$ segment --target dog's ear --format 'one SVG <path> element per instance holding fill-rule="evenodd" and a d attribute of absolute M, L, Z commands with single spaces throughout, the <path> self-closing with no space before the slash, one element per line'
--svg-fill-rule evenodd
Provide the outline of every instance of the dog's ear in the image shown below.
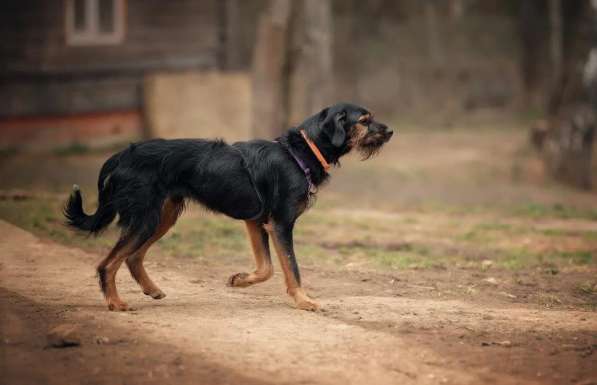
<path fill-rule="evenodd" d="M 330 139 L 332 144 L 336 147 L 340 147 L 344 144 L 346 137 L 346 132 L 345 128 L 346 122 L 346 111 L 340 111 L 340 112 L 328 114 L 323 123 L 323 131 L 328 135 Z"/>

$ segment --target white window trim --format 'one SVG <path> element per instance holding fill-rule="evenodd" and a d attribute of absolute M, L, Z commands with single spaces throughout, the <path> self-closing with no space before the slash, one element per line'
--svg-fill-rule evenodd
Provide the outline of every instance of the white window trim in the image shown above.
<path fill-rule="evenodd" d="M 94 45 L 112 45 L 119 44 L 124 40 L 125 30 L 125 15 L 126 11 L 125 0 L 114 0 L 114 31 L 109 33 L 99 32 L 99 0 L 85 0 L 85 18 L 87 23 L 85 31 L 75 31 L 74 4 L 75 0 L 65 0 L 65 33 L 67 45 L 77 46 Z"/>

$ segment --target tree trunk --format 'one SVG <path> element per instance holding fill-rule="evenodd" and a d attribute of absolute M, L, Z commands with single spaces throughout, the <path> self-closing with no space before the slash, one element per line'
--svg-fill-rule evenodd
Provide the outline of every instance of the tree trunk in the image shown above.
<path fill-rule="evenodd" d="M 270 6 L 259 21 L 256 45 L 254 53 L 252 110 L 253 114 L 252 130 L 255 137 L 273 138 L 279 135 L 291 124 L 297 124 L 305 117 L 319 110 L 331 102 L 333 90 L 332 55 L 332 21 L 330 0 L 270 0 Z"/>
<path fill-rule="evenodd" d="M 591 20 L 592 46 L 584 62 L 583 86 L 585 90 L 585 97 L 582 101 L 567 100 L 563 87 L 556 96 L 560 101 L 550 119 L 543 149 L 546 167 L 550 173 L 557 179 L 581 188 L 590 189 L 592 185 L 592 152 L 595 132 L 597 105 L 597 2 L 593 1 L 592 16 Z M 580 73 L 572 73 L 569 75 L 579 77 Z"/>
<path fill-rule="evenodd" d="M 238 70 L 242 68 L 242 60 L 240 46 L 242 38 L 241 33 L 241 28 L 242 12 L 240 4 L 240 0 L 221 0 L 217 2 L 221 13 L 220 32 L 220 48 L 223 52 L 222 68 L 225 70 Z"/>
<path fill-rule="evenodd" d="M 520 53 L 521 61 L 521 73 L 524 86 L 524 103 L 526 107 L 541 108 L 545 107 L 545 102 L 542 78 L 543 73 L 542 69 L 542 65 L 544 61 L 542 47 L 543 47 L 545 32 L 545 19 L 540 6 L 540 1 L 536 0 L 525 0 L 520 2 L 519 9 L 519 28 L 521 40 L 521 49 Z"/>
<path fill-rule="evenodd" d="M 458 21 L 462 19 L 465 13 L 465 0 L 450 0 L 449 5 L 449 7 L 450 17 L 452 21 Z"/>
<path fill-rule="evenodd" d="M 548 80 L 549 88 L 546 109 L 548 114 L 557 115 L 558 111 L 565 103 L 565 94 L 567 85 L 567 80 L 564 71 L 564 56 L 563 37 L 564 39 L 562 12 L 562 5 L 561 0 L 549 0 L 548 4 L 549 26 L 549 41 L 550 75 Z"/>
<path fill-rule="evenodd" d="M 294 3 L 298 6 L 293 9 L 293 17 L 290 58 L 289 70 L 290 74 L 289 101 L 289 124 L 297 124 L 305 117 L 318 111 L 332 102 L 333 92 L 333 68 L 332 35 L 333 31 L 330 0 L 301 0 Z"/>
<path fill-rule="evenodd" d="M 438 68 L 443 61 L 439 38 L 437 7 L 437 0 L 427 0 L 425 3 L 425 14 L 427 33 L 427 46 L 430 60 L 434 67 L 434 68 Z"/>
<path fill-rule="evenodd" d="M 252 102 L 252 132 L 255 137 L 267 138 L 271 139 L 277 137 L 287 126 L 287 89 L 288 77 L 287 70 L 289 21 L 291 10 L 291 0 L 270 0 L 269 8 L 264 12 L 259 21 L 253 60 L 253 68 L 252 85 L 253 89 Z"/>
<path fill-rule="evenodd" d="M 563 43 L 562 7 L 561 0 L 549 0 L 550 37 L 550 51 L 552 75 L 552 79 L 550 79 L 553 85 L 557 84 L 562 73 Z"/>

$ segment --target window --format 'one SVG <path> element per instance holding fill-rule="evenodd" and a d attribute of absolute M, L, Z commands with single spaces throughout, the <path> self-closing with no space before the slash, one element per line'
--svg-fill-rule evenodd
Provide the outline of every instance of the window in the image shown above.
<path fill-rule="evenodd" d="M 87 45 L 110 44 L 117 44 L 121 43 L 124 37 L 124 26 L 125 0 L 65 0 L 66 22 L 66 42 L 70 45 Z"/>

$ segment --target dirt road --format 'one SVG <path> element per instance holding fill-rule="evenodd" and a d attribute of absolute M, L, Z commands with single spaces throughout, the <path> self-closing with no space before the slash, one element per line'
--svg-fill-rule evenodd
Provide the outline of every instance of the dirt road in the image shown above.
<path fill-rule="evenodd" d="M 295 310 L 284 294 L 280 272 L 269 282 L 247 289 L 226 288 L 224 284 L 227 277 L 241 269 L 218 261 L 199 262 L 190 259 L 149 256 L 148 270 L 168 296 L 159 302 L 144 296 L 123 269 L 118 277 L 121 296 L 138 310 L 122 313 L 108 312 L 102 301 L 94 275 L 94 265 L 101 257 L 38 238 L 10 224 L 0 221 L 0 326 L 0 384 L 169 384 L 250 384 L 255 383 L 298 384 L 474 384 L 483 383 L 516 384 L 597 384 L 597 313 L 575 309 L 552 310 L 510 303 L 507 299 L 495 301 L 472 301 L 451 298 L 434 289 L 433 280 L 453 273 L 443 271 L 422 278 L 407 272 L 398 278 L 370 272 L 304 271 L 307 288 L 323 305 L 325 312 L 312 313 Z M 82 340 L 82 346 L 62 349 L 44 349 L 47 329 L 62 323 L 78 324 Z M 457 279 L 449 275 L 444 282 Z"/>

